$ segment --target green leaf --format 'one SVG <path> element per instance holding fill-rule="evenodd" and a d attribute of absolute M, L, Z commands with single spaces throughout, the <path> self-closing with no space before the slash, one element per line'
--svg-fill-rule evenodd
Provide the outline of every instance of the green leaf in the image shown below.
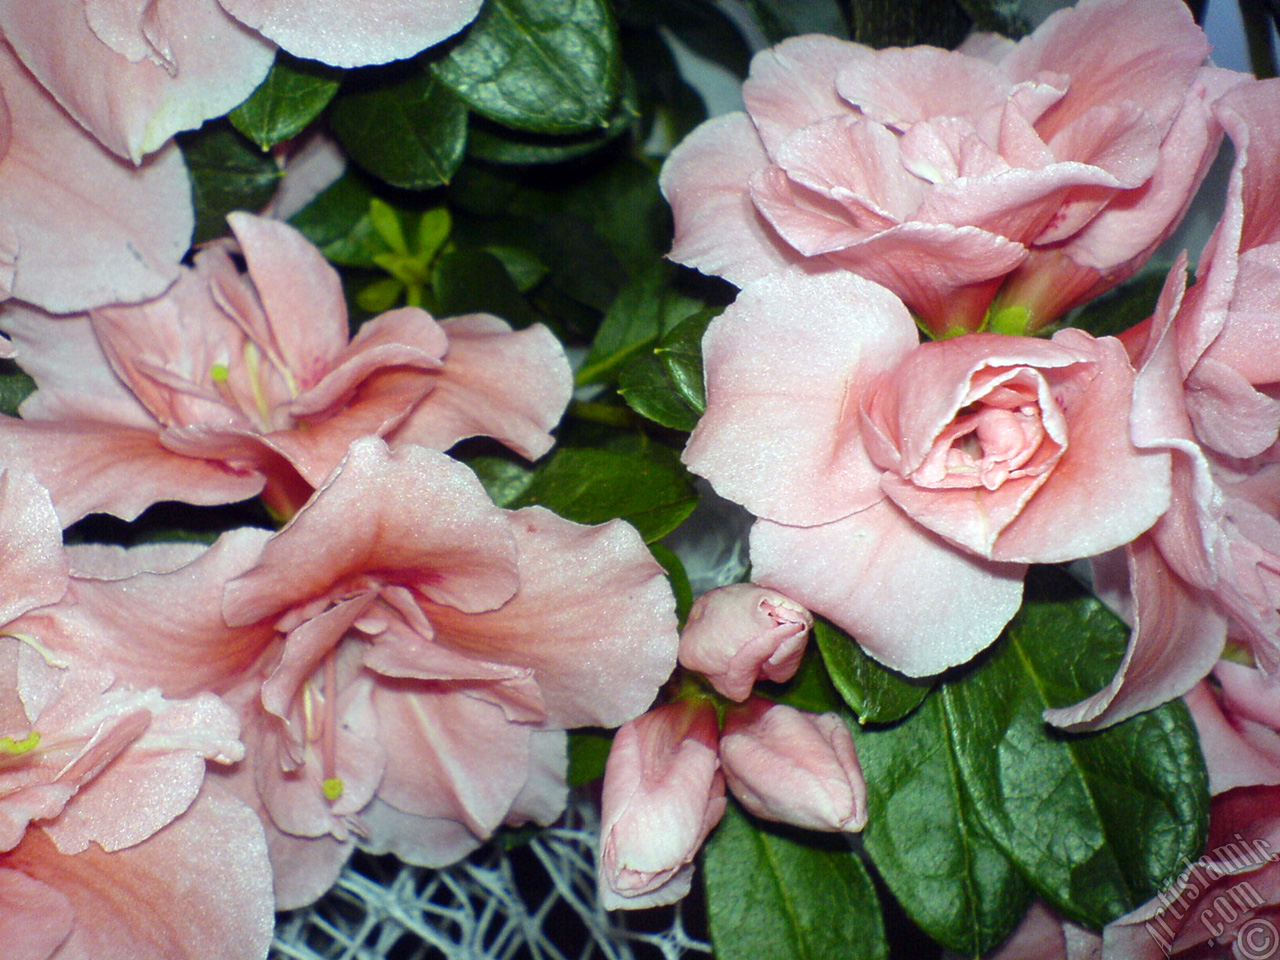
<path fill-rule="evenodd" d="M 1095 692 L 1110 679 L 1127 642 L 1128 628 L 1097 600 L 1060 574 L 1041 571 L 1029 585 L 1027 601 L 1007 630 L 1007 637 L 983 668 L 941 688 L 940 695 L 966 785 L 987 830 L 1051 905 L 1072 919 L 1096 929 L 1152 898 L 1177 871 L 1182 856 L 1195 858 L 1206 837 L 1209 799 L 1206 773 L 1195 727 L 1183 703 L 1175 701 L 1097 733 L 1073 735 L 1050 730 L 1041 718 L 1045 708 L 1067 706 Z"/>
<path fill-rule="evenodd" d="M 1089 302 L 1069 319 L 1068 325 L 1082 329 L 1097 337 L 1119 334 L 1152 315 L 1171 266 L 1165 263 L 1149 265 L 1128 281 Z"/>
<path fill-rule="evenodd" d="M 620 58 L 616 28 L 606 0 L 488 0 L 458 46 L 433 66 L 437 76 L 477 113 L 504 125 L 535 133 L 552 134 L 582 133 L 607 126 L 613 110 L 620 79 Z"/>
<path fill-rule="evenodd" d="M 615 109 L 605 125 L 580 134 L 562 135 L 535 133 L 517 130 L 474 117 L 470 130 L 468 148 L 470 155 L 491 163 L 529 165 L 558 163 L 595 152 L 610 143 L 633 126 L 640 116 L 632 82 L 623 84 L 623 95 L 619 97 Z"/>
<path fill-rule="evenodd" d="M 861 723 L 883 724 L 897 721 L 918 707 L 932 689 L 934 678 L 910 678 L 883 666 L 866 654 L 854 639 L 824 619 L 816 618 L 812 633 L 834 685 Z"/>
<path fill-rule="evenodd" d="M 387 249 L 373 224 L 370 214 L 373 195 L 361 176 L 348 171 L 289 220 L 297 228 L 333 262 L 345 266 L 373 267 L 373 256 Z"/>
<path fill-rule="evenodd" d="M 747 5 L 753 13 L 770 43 L 777 43 L 791 36 L 812 33 L 820 33 L 847 39 L 849 35 L 848 28 L 836 0 L 747 0 Z"/>
<path fill-rule="evenodd" d="M 854 725 L 852 730 L 868 791 L 868 822 L 863 834 L 865 847 L 885 882 L 911 919 L 928 935 L 955 952 L 969 956 L 984 954 L 1006 938 L 1024 915 L 1032 890 L 1013 864 L 986 833 L 964 787 L 939 697 L 934 695 L 901 723 L 878 730 Z"/>
<path fill-rule="evenodd" d="M 664 261 L 652 264 L 621 291 L 611 306 L 598 330 L 590 351 L 576 377 L 577 385 L 610 381 L 625 362 L 646 348 L 655 345 L 661 335 L 704 307 L 700 301 L 676 291 L 671 285 L 676 269 Z"/>
<path fill-rule="evenodd" d="M 887 960 L 888 950 L 878 899 L 867 871 L 842 836 L 806 833 L 763 823 L 745 815 L 735 802 L 729 804 L 723 819 L 704 846 L 702 855 L 711 935 L 717 960 Z"/>
<path fill-rule="evenodd" d="M 645 29 L 666 28 L 693 51 L 710 60 L 723 66 L 741 78 L 747 75 L 751 57 L 751 51 L 738 27 L 721 9 L 706 0 L 623 0 L 619 4 L 619 16 L 627 27 Z"/>
<path fill-rule="evenodd" d="M 193 243 L 201 243 L 227 233 L 226 214 L 238 210 L 257 211 L 270 200 L 282 175 L 275 161 L 243 137 L 225 120 L 208 122 L 199 130 L 181 134 L 177 138 L 189 170 L 196 218 Z"/>
<path fill-rule="evenodd" d="M 36 390 L 36 383 L 30 376 L 20 369 L 13 360 L 0 359 L 0 413 L 13 417 L 18 416 L 18 406 Z"/>
<path fill-rule="evenodd" d="M 580 523 L 594 524 L 620 517 L 635 526 L 647 543 L 659 539 L 681 524 L 698 502 L 686 471 L 654 458 L 603 449 L 560 448 L 526 475 L 522 487 L 513 472 L 499 469 L 492 474 L 500 479 L 501 497 L 494 496 L 499 505 L 513 509 L 536 504 L 549 508 L 561 516 Z"/>
<path fill-rule="evenodd" d="M 341 71 L 318 62 L 298 59 L 281 50 L 267 76 L 250 97 L 228 115 L 234 127 L 265 150 L 300 132 L 319 115 L 337 93 L 340 83 Z"/>
<path fill-rule="evenodd" d="M 356 297 L 356 301 L 360 308 L 371 314 L 376 314 L 384 312 L 392 308 L 403 294 L 405 287 L 401 281 L 393 277 L 385 277 L 374 281 L 360 289 Z"/>
<path fill-rule="evenodd" d="M 537 319 L 500 260 L 491 253 L 481 250 L 458 250 L 446 254 L 438 260 L 432 278 L 432 287 L 439 313 L 443 318 L 478 312 L 492 313 L 517 327 L 526 327 Z"/>
<path fill-rule="evenodd" d="M 372 69 L 349 75 L 349 82 L 335 99 L 330 111 L 331 128 L 354 161 L 370 173 L 392 185 L 408 189 L 426 189 L 448 183 L 461 162 L 465 152 L 467 128 L 467 109 L 444 84 L 413 62 Z"/>
<path fill-rule="evenodd" d="M 568 765 L 567 782 L 570 787 L 578 787 L 598 779 L 603 776 L 606 763 L 612 742 L 612 731 L 590 728 L 568 731 Z"/>
<path fill-rule="evenodd" d="M 676 600 L 676 610 L 679 623 L 683 625 L 686 620 L 693 601 L 692 588 L 685 568 L 679 557 L 670 549 L 658 542 L 649 543 L 649 548 L 654 557 L 665 570 Z"/>
<path fill-rule="evenodd" d="M 919 44 L 928 44 L 949 49 L 954 48 L 964 39 L 970 28 L 970 20 L 957 0 L 852 0 L 850 39 L 878 48 Z"/>
<path fill-rule="evenodd" d="M 622 370 L 618 379 L 618 392 L 635 412 L 665 427 L 690 433 L 696 427 L 699 417 L 698 412 L 680 397 L 673 384 L 669 373 L 655 353 L 647 352 L 633 359 Z"/>
<path fill-rule="evenodd" d="M 817 713 L 836 712 L 843 715 L 848 712 L 845 703 L 833 684 L 816 645 L 810 644 L 795 675 L 789 681 L 780 684 L 762 680 L 757 682 L 755 692 L 773 701 L 783 703 L 801 710 Z"/>
<path fill-rule="evenodd" d="M 497 506 L 504 508 L 510 508 L 532 481 L 534 472 L 533 468 L 525 464 L 500 457 L 480 456 L 467 461 L 472 470 L 476 473 L 486 491 Z"/>
<path fill-rule="evenodd" d="M 709 323 L 719 314 L 720 310 L 710 309 L 695 314 L 680 323 L 664 336 L 655 351 L 662 363 L 678 395 L 699 417 L 705 410 L 706 405 L 701 343 Z"/>

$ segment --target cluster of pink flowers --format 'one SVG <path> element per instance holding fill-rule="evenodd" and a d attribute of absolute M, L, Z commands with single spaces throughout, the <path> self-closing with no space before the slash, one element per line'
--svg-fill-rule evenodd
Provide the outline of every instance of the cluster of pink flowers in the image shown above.
<path fill-rule="evenodd" d="M 158 941 L 153 955 L 216 958 L 264 956 L 275 910 L 301 906 L 325 893 L 356 845 L 434 867 L 456 861 L 506 824 L 551 823 L 566 803 L 566 729 L 618 725 L 644 712 L 675 665 L 677 634 L 672 589 L 635 530 L 620 520 L 586 528 L 536 506 L 511 512 L 496 507 L 471 469 L 441 452 L 465 437 L 486 435 L 531 458 L 544 454 L 571 392 L 571 373 L 559 342 L 541 326 L 517 331 L 482 313 L 439 322 L 419 308 L 401 308 L 371 319 L 351 338 L 339 276 L 295 229 L 277 221 L 239 213 L 231 218 L 234 238 L 204 247 L 159 298 L 56 316 L 28 304 L 10 303 L 0 317 L 14 354 L 39 385 L 16 418 L 0 420 L 7 578 L 0 791 L 6 849 L 0 870 L 25 905 L 58 921 L 17 920 L 36 937 L 25 957 L 72 956 L 134 956 L 128 945 Z M 211 546 L 62 547 L 60 528 L 94 511 L 130 518 L 163 499 L 217 505 L 258 495 L 284 526 L 231 530 Z M 175 869 L 186 876 L 180 896 L 156 876 Z"/>

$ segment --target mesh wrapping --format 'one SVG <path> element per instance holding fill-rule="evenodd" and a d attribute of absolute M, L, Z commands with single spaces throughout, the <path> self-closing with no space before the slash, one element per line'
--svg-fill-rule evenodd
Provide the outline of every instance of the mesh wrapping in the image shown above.
<path fill-rule="evenodd" d="M 604 912 L 596 902 L 594 852 L 598 830 L 598 814 L 589 799 L 577 796 L 559 825 L 537 832 L 530 841 L 507 850 L 492 844 L 446 870 L 406 866 L 393 858 L 356 855 L 329 894 L 310 907 L 279 916 L 272 960 L 486 960 L 674 960 L 711 955 L 710 945 L 686 930 L 683 905 L 633 914 Z"/>

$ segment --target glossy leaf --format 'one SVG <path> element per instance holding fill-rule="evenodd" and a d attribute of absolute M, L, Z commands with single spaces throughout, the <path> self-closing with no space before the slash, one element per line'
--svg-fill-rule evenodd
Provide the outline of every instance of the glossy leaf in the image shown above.
<path fill-rule="evenodd" d="M 12 360 L 0 359 L 0 413 L 9 416 L 17 416 L 18 407 L 36 388 L 36 382 Z"/>
<path fill-rule="evenodd" d="M 666 572 L 676 600 L 677 617 L 682 627 L 686 619 L 694 598 L 688 575 L 680 558 L 671 550 L 660 543 L 654 542 L 648 546 L 654 557 L 663 567 Z"/>
<path fill-rule="evenodd" d="M 340 84 L 341 72 L 318 62 L 297 59 L 282 50 L 278 52 L 276 61 L 265 79 L 248 99 L 228 115 L 231 122 L 240 132 L 260 146 L 264 150 L 299 133 L 320 114 L 337 93 Z"/>
<path fill-rule="evenodd" d="M 885 724 L 897 721 L 918 707 L 932 689 L 934 678 L 909 678 L 880 664 L 863 651 L 856 641 L 837 627 L 822 618 L 816 618 L 812 636 L 819 649 L 833 683 L 861 723 Z"/>
<path fill-rule="evenodd" d="M 612 731 L 590 728 L 569 731 L 567 741 L 568 765 L 567 782 L 570 787 L 579 787 L 602 777 L 612 742 Z"/>
<path fill-rule="evenodd" d="M 462 160 L 465 151 L 467 127 L 467 109 L 436 77 L 413 64 L 364 71 L 336 97 L 330 111 L 331 128 L 355 163 L 393 186 L 409 189 L 426 189 L 448 183 Z"/>
<path fill-rule="evenodd" d="M 177 137 L 189 170 L 196 221 L 192 243 L 200 243 L 227 234 L 226 214 L 236 210 L 257 211 L 269 201 L 283 174 L 273 159 L 259 150 L 223 120 L 208 123 L 198 130 Z"/>
<path fill-rule="evenodd" d="M 435 75 L 475 112 L 501 124 L 534 133 L 553 134 L 583 133 L 606 127 L 613 112 L 620 80 L 620 59 L 616 28 L 606 0 L 489 0 L 460 43 L 434 65 Z"/>
<path fill-rule="evenodd" d="M 699 414 L 677 394 L 668 372 L 656 354 L 649 350 L 630 361 L 622 370 L 618 379 L 618 391 L 629 406 L 640 415 L 665 427 L 690 433 L 697 425 Z"/>
<path fill-rule="evenodd" d="M 1069 325 L 1083 329 L 1096 337 L 1116 335 L 1145 320 L 1152 315 L 1171 265 L 1167 264 L 1150 265 L 1129 280 L 1083 306 L 1069 321 Z"/>
<path fill-rule="evenodd" d="M 731 801 L 720 824 L 705 843 L 702 856 L 711 935 L 717 960 L 887 960 L 888 948 L 878 899 L 867 871 L 846 838 L 794 830 L 752 819 Z"/>
<path fill-rule="evenodd" d="M 373 195 L 361 175 L 348 171 L 289 220 L 297 228 L 333 262 L 345 266 L 374 267 L 373 257 L 387 248 L 374 226 L 371 216 Z"/>
<path fill-rule="evenodd" d="M 719 314 L 718 310 L 711 309 L 698 312 L 681 322 L 664 336 L 655 351 L 662 363 L 679 397 L 699 416 L 705 411 L 706 404 L 702 357 L 702 340 L 709 323 Z"/>
<path fill-rule="evenodd" d="M 514 283 L 502 261 L 491 253 L 480 250 L 457 250 L 443 255 L 437 263 L 432 278 L 432 287 L 440 317 L 449 317 L 478 312 L 494 314 L 516 327 L 524 327 L 534 322 L 536 317 Z"/>
<path fill-rule="evenodd" d="M 1049 729 L 1041 718 L 1044 709 L 1076 703 L 1109 680 L 1123 652 L 1129 629 L 1094 598 L 1064 578 L 1051 580 L 1044 572 L 1029 584 L 1027 602 L 1007 630 L 1007 638 L 983 667 L 941 689 L 940 696 L 965 783 L 986 828 L 1047 901 L 1072 920 L 1097 928 L 1151 899 L 1177 871 L 1182 857 L 1195 858 L 1206 837 L 1208 813 L 1207 777 L 1194 724 L 1182 702 L 1170 703 L 1100 732 L 1070 736 Z"/>
<path fill-rule="evenodd" d="M 657 540 L 678 526 L 695 507 L 698 499 L 684 470 L 655 458 L 612 450 L 560 447 L 534 469 L 490 458 L 478 458 L 471 464 L 498 505 L 511 509 L 541 504 L 568 519 L 587 524 L 603 523 L 618 516 L 635 526 L 647 543 Z"/>
<path fill-rule="evenodd" d="M 901 723 L 879 730 L 851 725 L 868 791 L 868 822 L 863 834 L 865 847 L 882 877 L 910 918 L 933 939 L 961 955 L 977 956 L 991 950 L 1011 932 L 1025 912 L 1032 890 L 1011 861 L 987 834 L 963 784 L 940 699 L 935 694 Z"/>

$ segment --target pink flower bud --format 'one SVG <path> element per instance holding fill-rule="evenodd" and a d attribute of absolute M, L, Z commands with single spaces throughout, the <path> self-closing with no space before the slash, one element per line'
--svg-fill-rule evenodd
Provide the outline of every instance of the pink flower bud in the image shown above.
<path fill-rule="evenodd" d="M 849 729 L 836 713 L 815 714 L 754 698 L 728 712 L 720 745 L 720 756 L 728 787 L 747 810 L 761 818 L 788 823 L 810 830 L 857 832 L 866 824 L 866 788 Z"/>
<path fill-rule="evenodd" d="M 678 702 L 657 708 L 621 726 L 616 734 L 606 766 L 603 788 L 601 842 L 598 869 L 599 901 L 606 909 L 641 908 L 676 902 L 689 892 L 692 876 L 692 860 L 708 833 L 719 821 L 725 809 L 724 782 L 717 755 L 717 721 L 714 707 L 707 703 Z"/>
<path fill-rule="evenodd" d="M 680 640 L 679 661 L 684 667 L 705 674 L 719 693 L 734 700 L 746 700 L 758 678 L 781 682 L 791 678 L 799 666 L 813 619 L 808 610 L 781 594 L 752 584 L 735 584 L 710 591 L 695 600 Z"/>

